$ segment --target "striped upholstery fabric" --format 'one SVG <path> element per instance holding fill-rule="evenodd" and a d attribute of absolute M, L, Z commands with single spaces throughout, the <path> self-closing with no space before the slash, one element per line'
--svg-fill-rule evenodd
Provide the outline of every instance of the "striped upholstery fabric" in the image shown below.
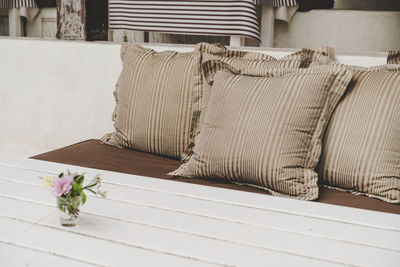
<path fill-rule="evenodd" d="M 196 94 L 194 86 L 195 81 L 194 70 L 200 64 L 196 60 L 196 53 L 180 53 L 172 51 L 166 51 L 158 53 L 150 49 L 146 49 L 134 43 L 123 43 L 121 51 L 121 57 L 123 64 L 123 69 L 116 86 L 115 94 L 116 105 L 113 115 L 113 119 L 116 131 L 101 138 L 103 142 L 115 146 L 134 149 L 167 156 L 175 158 L 179 158 L 188 145 L 192 122 L 193 113 L 199 113 L 200 107 L 193 99 Z"/>
<path fill-rule="evenodd" d="M 354 74 L 346 95 L 338 105 L 329 123 L 323 143 L 323 148 L 319 170 L 321 183 L 326 186 L 351 192 L 355 194 L 364 195 L 380 199 L 387 202 L 400 203 L 400 77 L 400 65 L 386 65 L 371 67 L 349 66 L 328 60 L 330 65 L 311 64 L 313 70 L 336 71 L 346 69 L 354 70 Z"/>
<path fill-rule="evenodd" d="M 262 71 L 266 68 L 304 68 L 309 66 L 313 62 L 327 58 L 328 60 L 333 61 L 334 57 L 334 49 L 326 46 L 322 46 L 311 49 L 304 49 L 279 59 L 273 57 L 265 54 L 260 53 L 237 51 L 228 50 L 222 46 L 212 45 L 205 43 L 199 43 L 198 48 L 202 54 L 202 70 L 208 83 L 212 84 L 213 78 L 217 71 L 225 69 L 231 69 L 238 73 L 247 70 Z"/>
<path fill-rule="evenodd" d="M 400 51 L 390 51 L 387 58 L 387 63 L 390 64 L 400 64 Z"/>
<path fill-rule="evenodd" d="M 206 113 L 208 100 L 211 93 L 211 87 L 214 76 L 217 71 L 227 69 L 234 69 L 238 74 L 242 70 L 248 68 L 272 68 L 276 67 L 295 68 L 299 68 L 302 63 L 302 53 L 298 52 L 295 53 L 279 60 L 273 57 L 263 53 L 241 51 L 237 50 L 230 50 L 219 44 L 198 43 L 195 50 L 200 53 L 200 57 L 202 68 L 196 70 L 200 71 L 194 76 L 202 78 L 195 84 L 196 90 L 200 94 L 198 98 L 201 108 L 201 113 L 197 114 L 193 119 L 192 132 L 188 148 L 183 154 L 182 161 L 186 162 L 192 156 L 195 139 L 199 132 L 201 123 L 204 119 L 204 114 Z M 322 47 L 317 49 L 319 51 L 325 51 L 327 55 L 331 55 L 332 51 L 323 47 Z"/>
<path fill-rule="evenodd" d="M 219 71 L 216 75 L 211 94 L 206 115 L 199 134 L 196 139 L 194 153 L 190 160 L 170 174 L 189 178 L 193 177 L 221 179 L 240 184 L 246 184 L 264 189 L 275 195 L 284 196 L 307 200 L 317 199 L 318 195 L 318 176 L 314 169 L 318 163 L 321 147 L 321 139 L 326 125 L 333 109 L 343 94 L 351 77 L 351 73 L 347 71 L 335 72 L 317 72 L 313 73 L 302 70 L 271 69 L 268 77 L 257 77 L 233 74 L 227 70 Z M 336 98 L 336 103 L 327 100 Z"/>
<path fill-rule="evenodd" d="M 192 127 L 193 131 L 191 135 L 189 147 L 183 154 L 182 159 L 185 163 L 191 156 L 194 149 L 195 139 L 198 134 L 205 115 L 213 81 L 216 72 L 220 70 L 230 69 L 238 73 L 254 73 L 248 75 L 257 75 L 256 72 L 272 68 L 284 68 L 295 69 L 307 66 L 311 60 L 309 58 L 313 59 L 320 56 L 334 58 L 334 51 L 332 48 L 323 46 L 310 49 L 305 49 L 282 58 L 278 59 L 263 53 L 250 52 L 234 50 L 230 50 L 219 44 L 198 43 L 196 49 L 200 54 L 202 67 L 201 70 L 196 76 L 202 78 L 196 85 L 196 91 L 200 93 L 199 100 L 201 107 L 201 114 L 193 119 L 194 123 Z"/>
<path fill-rule="evenodd" d="M 0 0 L 0 9 L 20 8 L 23 7 L 37 7 L 36 1 L 34 0 Z"/>
<path fill-rule="evenodd" d="M 109 0 L 109 28 L 112 30 L 128 30 L 151 31 L 179 34 L 204 35 L 226 35 L 230 36 L 235 35 L 247 37 L 260 40 L 260 35 L 255 6 L 253 0 L 246 0 L 196 1 L 172 1 L 170 0 L 158 1 Z"/>

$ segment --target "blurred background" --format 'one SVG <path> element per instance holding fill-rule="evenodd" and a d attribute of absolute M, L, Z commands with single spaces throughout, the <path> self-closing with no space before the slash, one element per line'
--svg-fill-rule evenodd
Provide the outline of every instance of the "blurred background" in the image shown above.
<path fill-rule="evenodd" d="M 54 39 L 119 42 L 124 41 L 132 41 L 166 43 L 196 43 L 202 41 L 251 46 L 258 46 L 284 48 L 297 48 L 327 45 L 339 50 L 360 51 L 379 51 L 400 50 L 400 0 L 264 0 L 254 1 L 261 39 L 240 37 L 233 43 L 230 35 L 194 35 L 185 33 L 175 34 L 166 33 L 161 31 L 136 31 L 134 26 L 124 28 L 110 27 L 114 18 L 109 16 L 110 12 L 115 14 L 115 8 L 119 2 L 144 2 L 142 1 L 85 0 L 0 0 L 0 36 L 27 37 Z"/>

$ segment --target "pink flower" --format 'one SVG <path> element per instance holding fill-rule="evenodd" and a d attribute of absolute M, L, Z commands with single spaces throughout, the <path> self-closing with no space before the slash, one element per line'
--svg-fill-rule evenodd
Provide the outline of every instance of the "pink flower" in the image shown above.
<path fill-rule="evenodd" d="M 56 179 L 53 180 L 51 187 L 51 191 L 54 196 L 58 197 L 64 194 L 66 194 L 71 190 L 73 181 L 74 181 L 74 177 L 78 174 L 74 173 L 73 174 L 61 176 L 63 177 Z"/>

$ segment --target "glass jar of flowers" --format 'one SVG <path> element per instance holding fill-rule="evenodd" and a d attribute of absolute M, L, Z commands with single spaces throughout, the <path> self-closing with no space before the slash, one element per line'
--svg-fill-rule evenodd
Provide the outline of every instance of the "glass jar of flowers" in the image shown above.
<path fill-rule="evenodd" d="M 94 194 L 105 198 L 105 192 L 100 190 L 101 182 L 101 178 L 97 175 L 87 184 L 83 186 L 85 178 L 83 174 L 71 173 L 67 170 L 67 174 L 61 173 L 57 176 L 50 176 L 42 179 L 44 187 L 50 189 L 51 193 L 56 197 L 58 210 L 59 210 L 59 218 L 62 226 L 76 226 L 79 220 L 79 214 L 81 205 L 84 205 L 87 199 L 86 195 L 84 191 L 89 191 Z"/>

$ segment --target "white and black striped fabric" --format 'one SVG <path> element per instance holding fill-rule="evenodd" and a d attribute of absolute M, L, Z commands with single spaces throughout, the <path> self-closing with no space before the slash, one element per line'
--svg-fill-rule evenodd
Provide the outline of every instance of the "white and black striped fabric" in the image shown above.
<path fill-rule="evenodd" d="M 260 35 L 259 26 L 256 13 L 255 1 L 249 0 L 191 1 L 144 1 L 122 0 L 109 0 L 109 26 L 111 30 L 129 30 L 152 31 L 179 34 L 202 35 L 215 35 L 242 36 L 255 39 L 260 41 Z"/>
<path fill-rule="evenodd" d="M 294 6 L 298 5 L 297 1 L 295 0 L 256 0 L 257 3 L 260 4 L 266 5 L 274 7 L 281 7 L 285 6 L 289 7 L 290 6 Z"/>
<path fill-rule="evenodd" d="M 0 9 L 20 8 L 23 7 L 37 7 L 37 4 L 35 0 L 0 0 Z"/>

